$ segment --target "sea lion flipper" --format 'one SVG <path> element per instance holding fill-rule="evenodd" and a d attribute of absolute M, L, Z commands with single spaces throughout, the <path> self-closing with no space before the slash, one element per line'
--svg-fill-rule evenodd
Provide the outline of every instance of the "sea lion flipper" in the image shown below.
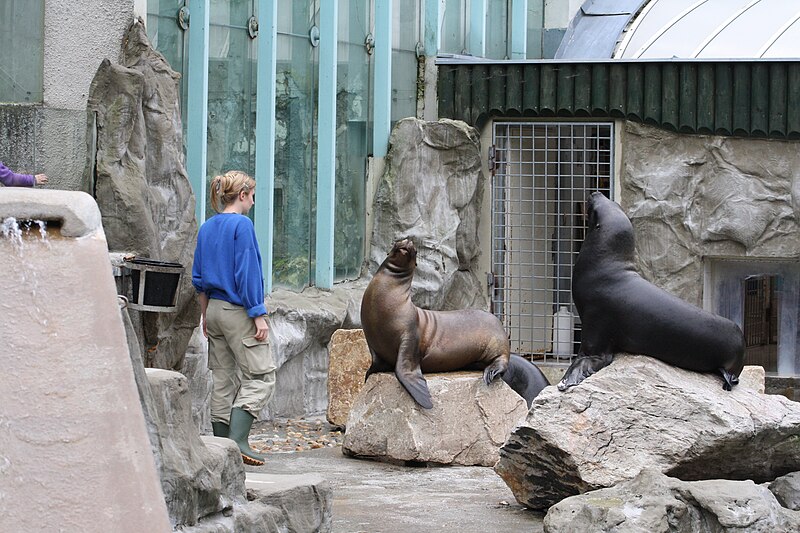
<path fill-rule="evenodd" d="M 431 409 L 433 406 L 431 395 L 425 379 L 419 367 L 414 371 L 410 371 L 400 372 L 396 369 L 396 374 L 399 381 L 418 404 L 425 409 Z"/>
<path fill-rule="evenodd" d="M 432 400 L 428 386 L 421 369 L 421 357 L 416 338 L 404 338 L 399 347 L 395 370 L 396 377 L 417 403 L 424 408 L 429 409 L 433 407 Z"/>
<path fill-rule="evenodd" d="M 613 354 L 607 353 L 596 355 L 586 355 L 579 353 L 565 373 L 564 376 L 557 386 L 558 390 L 563 392 L 568 388 L 579 384 L 585 379 L 610 364 L 613 360 Z"/>
<path fill-rule="evenodd" d="M 719 371 L 723 378 L 724 382 L 723 389 L 727 391 L 731 391 L 733 387 L 739 383 L 738 377 L 724 368 L 719 368 Z"/>

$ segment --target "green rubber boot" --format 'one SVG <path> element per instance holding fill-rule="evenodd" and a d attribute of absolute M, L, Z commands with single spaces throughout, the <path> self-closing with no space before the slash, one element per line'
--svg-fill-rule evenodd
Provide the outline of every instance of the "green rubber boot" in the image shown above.
<path fill-rule="evenodd" d="M 227 438 L 229 435 L 229 425 L 223 422 L 212 422 L 213 435 L 219 437 L 223 437 Z"/>
<path fill-rule="evenodd" d="M 265 458 L 250 448 L 248 438 L 251 427 L 255 417 L 240 408 L 233 408 L 231 412 L 229 433 L 228 437 L 236 442 L 240 450 L 244 464 L 254 466 L 263 466 Z"/>

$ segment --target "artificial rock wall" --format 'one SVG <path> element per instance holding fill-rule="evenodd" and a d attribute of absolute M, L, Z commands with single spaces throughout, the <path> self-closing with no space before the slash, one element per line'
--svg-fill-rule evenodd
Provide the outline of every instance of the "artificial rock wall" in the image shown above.
<path fill-rule="evenodd" d="M 480 282 L 478 260 L 481 249 L 478 234 L 484 185 L 481 170 L 480 143 L 478 131 L 463 122 L 445 119 L 430 123 L 413 117 L 399 120 L 392 131 L 385 172 L 379 182 L 373 205 L 375 214 L 369 261 L 369 271 L 374 274 L 397 239 L 410 237 L 418 250 L 417 266 L 412 287 L 414 303 L 422 308 L 440 310 L 471 308 L 489 308 L 484 282 Z"/>
<path fill-rule="evenodd" d="M 195 199 L 185 170 L 179 100 L 179 75 L 171 69 L 164 57 L 151 47 L 141 18 L 132 22 L 123 40 L 122 65 L 104 59 L 92 80 L 88 102 L 88 136 L 96 136 L 96 152 L 87 154 L 86 181 L 92 183 L 111 252 L 129 253 L 140 257 L 181 264 L 186 269 L 180 282 L 176 313 L 130 312 L 146 366 L 180 371 L 193 330 L 199 322 L 199 307 L 191 281 L 191 270 L 196 239 Z"/>
<path fill-rule="evenodd" d="M 623 133 L 624 156 L 621 171 L 621 204 L 631 219 L 635 230 L 639 269 L 646 278 L 663 288 L 698 306 L 703 305 L 704 257 L 779 259 L 800 259 L 800 143 L 793 141 L 765 140 L 698 135 L 682 135 L 627 121 Z"/>

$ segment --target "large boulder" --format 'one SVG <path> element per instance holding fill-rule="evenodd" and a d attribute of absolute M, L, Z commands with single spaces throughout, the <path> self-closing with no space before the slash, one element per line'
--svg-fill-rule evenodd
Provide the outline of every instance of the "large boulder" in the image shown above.
<path fill-rule="evenodd" d="M 329 345 L 328 386 L 328 397 L 327 418 L 328 422 L 337 427 L 345 427 L 350 410 L 357 395 L 364 386 L 366 373 L 371 364 L 371 355 L 363 331 L 359 329 L 341 329 L 334 332 Z"/>
<path fill-rule="evenodd" d="M 700 533 L 798 531 L 800 527 L 800 512 L 783 508 L 769 490 L 750 481 L 713 480 L 688 482 L 665 476 L 656 469 L 646 469 L 634 478 L 611 487 L 568 498 L 550 508 L 544 520 L 544 532 L 549 533 L 570 533 L 578 531 L 607 532 L 645 532 L 652 533 L 685 532 Z"/>
<path fill-rule="evenodd" d="M 523 419 L 527 411 L 526 402 L 498 378 L 487 387 L 480 372 L 453 372 L 425 375 L 434 404 L 432 409 L 422 409 L 401 385 L 393 373 L 377 373 L 371 375 L 352 405 L 343 444 L 343 453 L 352 456 L 395 462 L 414 462 L 448 464 L 493 466 L 498 458 L 498 450 L 516 424 Z"/>
<path fill-rule="evenodd" d="M 431 309 L 487 308 L 488 302 L 478 272 L 477 261 L 480 250 L 478 235 L 479 214 L 485 184 L 481 172 L 480 141 L 478 131 L 463 122 L 444 119 L 437 122 L 428 122 L 414 118 L 399 120 L 391 134 L 385 172 L 379 182 L 374 202 L 375 214 L 369 261 L 369 272 L 375 272 L 397 239 L 411 237 L 418 251 L 418 264 L 413 285 L 413 302 L 421 308 Z"/>
<path fill-rule="evenodd" d="M 179 74 L 172 70 L 164 57 L 151 47 L 142 20 L 134 20 L 123 39 L 122 64 L 115 64 L 106 59 L 101 64 L 90 86 L 87 106 L 89 139 L 94 139 L 95 147 L 87 153 L 86 175 L 97 200 L 110 250 L 183 265 L 186 271 L 180 282 L 176 313 L 135 312 L 131 315 L 146 366 L 180 371 L 189 340 L 199 321 L 199 309 L 191 283 L 190 273 L 197 229 L 194 196 L 185 171 L 179 99 Z"/>
<path fill-rule="evenodd" d="M 740 384 L 732 392 L 724 391 L 720 377 L 680 369 L 649 357 L 620 355 L 613 363 L 577 386 L 560 393 L 555 387 L 548 387 L 536 398 L 526 420 L 512 434 L 500 451 L 500 460 L 494 468 L 509 486 L 519 502 L 533 509 L 545 509 L 568 496 L 610 486 L 633 477 L 644 468 L 653 467 L 668 475 L 685 480 L 724 479 L 751 479 L 760 483 L 800 469 L 800 405 L 781 396 L 765 395 Z"/>
<path fill-rule="evenodd" d="M 792 510 L 800 511 L 800 470 L 780 477 L 768 484 L 769 489 L 776 497 L 782 506 Z"/>

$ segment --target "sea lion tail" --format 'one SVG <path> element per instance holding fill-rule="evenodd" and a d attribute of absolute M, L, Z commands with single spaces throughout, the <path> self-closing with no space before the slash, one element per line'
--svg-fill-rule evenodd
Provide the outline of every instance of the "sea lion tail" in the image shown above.
<path fill-rule="evenodd" d="M 535 397 L 546 387 L 550 385 L 549 381 L 539 368 L 533 363 L 525 359 L 518 355 L 513 354 L 509 357 L 508 366 L 505 372 L 501 375 L 501 379 L 508 384 L 510 388 L 526 400 L 529 409 Z"/>

